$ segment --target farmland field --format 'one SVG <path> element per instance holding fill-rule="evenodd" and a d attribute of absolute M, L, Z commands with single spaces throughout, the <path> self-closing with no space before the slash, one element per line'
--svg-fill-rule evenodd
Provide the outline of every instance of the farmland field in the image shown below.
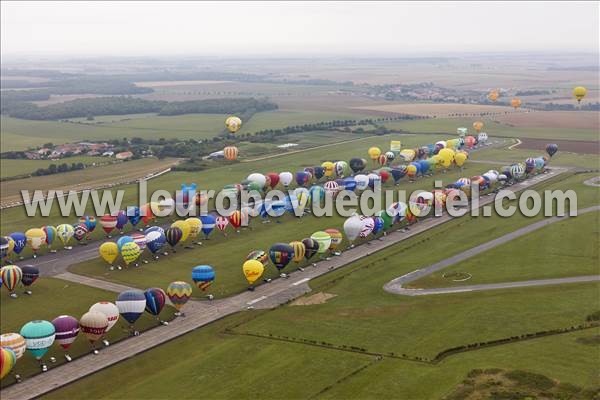
<path fill-rule="evenodd" d="M 568 130 L 573 129 L 595 129 L 597 133 L 600 129 L 600 118 L 598 112 L 588 111 L 535 111 L 528 113 L 514 113 L 495 116 L 494 119 L 503 124 L 519 128 L 560 128 Z"/>
<path fill-rule="evenodd" d="M 408 114 L 435 117 L 451 117 L 457 114 L 463 117 L 467 114 L 474 117 L 483 113 L 496 114 L 500 115 L 505 114 L 510 114 L 523 113 L 522 110 L 515 111 L 512 107 L 490 105 L 439 103 L 405 103 L 401 104 L 390 104 L 362 107 L 356 107 L 357 110 L 367 110 L 380 111 L 394 113 Z"/>
<path fill-rule="evenodd" d="M 85 165 L 101 164 L 110 162 L 111 160 L 103 157 L 87 156 L 76 156 L 58 160 L 33 160 L 11 159 L 1 159 L 0 164 L 1 178 L 5 178 L 31 174 L 33 172 L 40 168 L 47 168 L 51 164 L 57 164 L 66 163 L 70 165 L 72 163 L 82 163 Z"/>

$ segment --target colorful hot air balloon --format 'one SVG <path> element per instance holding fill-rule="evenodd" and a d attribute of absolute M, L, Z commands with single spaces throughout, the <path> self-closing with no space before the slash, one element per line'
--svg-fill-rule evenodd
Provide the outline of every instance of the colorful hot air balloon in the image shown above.
<path fill-rule="evenodd" d="M 248 260 L 244 262 L 242 267 L 243 273 L 247 280 L 248 284 L 252 285 L 253 283 L 261 277 L 264 271 L 264 266 L 260 261 L 254 260 Z"/>
<path fill-rule="evenodd" d="M 127 290 L 119 294 L 115 303 L 119 310 L 121 316 L 132 325 L 136 322 L 139 317 L 143 314 L 146 306 L 146 298 L 143 291 L 134 289 L 132 290 Z"/>
<path fill-rule="evenodd" d="M 79 321 L 75 318 L 71 316 L 65 315 L 61 315 L 54 319 L 52 323 L 55 329 L 55 333 L 56 335 L 55 340 L 66 352 L 72 344 L 76 339 L 80 330 Z M 68 361 L 70 361 L 70 357 L 66 355 Z"/>
<path fill-rule="evenodd" d="M 579 104 L 586 95 L 587 93 L 587 89 L 585 87 L 581 86 L 578 86 L 573 89 L 573 95 L 577 100 Z"/>
<path fill-rule="evenodd" d="M 13 350 L 9 348 L 1 347 L 0 350 L 0 380 L 10 373 L 10 372 L 16 363 L 17 357 Z"/>
<path fill-rule="evenodd" d="M 106 315 L 100 312 L 96 311 L 89 311 L 80 318 L 79 322 L 80 330 L 88 340 L 92 346 L 93 350 L 96 342 L 102 338 L 107 331 L 109 323 Z"/>
<path fill-rule="evenodd" d="M 546 147 L 546 151 L 549 156 L 552 157 L 558 150 L 558 145 L 556 144 L 548 144 Z"/>
<path fill-rule="evenodd" d="M 324 232 L 328 234 L 330 237 L 331 242 L 330 243 L 329 250 L 335 251 L 343 241 L 343 237 L 342 233 L 338 230 L 333 228 L 329 228 L 324 230 Z"/>
<path fill-rule="evenodd" d="M 2 347 L 11 349 L 15 354 L 17 359 L 21 358 L 25 352 L 26 348 L 26 343 L 24 338 L 20 334 L 11 332 L 12 333 L 7 333 L 0 335 L 0 346 Z"/>
<path fill-rule="evenodd" d="M 229 219 L 225 217 L 221 216 L 217 216 L 216 219 L 215 226 L 220 230 L 218 231 L 224 232 L 229 224 Z"/>
<path fill-rule="evenodd" d="M 97 312 L 103 314 L 106 318 L 108 324 L 104 332 L 109 332 L 112 328 L 118 322 L 120 315 L 118 307 L 114 303 L 106 301 L 101 301 L 96 303 L 90 307 L 89 312 Z"/>
<path fill-rule="evenodd" d="M 339 184 L 335 181 L 327 181 L 323 186 L 324 189 L 326 194 L 332 197 L 334 197 L 340 190 Z"/>
<path fill-rule="evenodd" d="M 132 241 L 124 244 L 121 248 L 121 255 L 126 265 L 128 265 L 133 262 L 137 260 L 141 253 L 141 250 L 138 244 Z"/>
<path fill-rule="evenodd" d="M 67 245 L 74 234 L 74 229 L 72 225 L 68 224 L 62 224 L 57 226 L 56 231 L 57 229 L 57 235 L 64 247 Z"/>
<path fill-rule="evenodd" d="M 119 250 L 120 251 L 125 244 L 131 242 L 133 242 L 133 238 L 131 236 L 127 235 L 126 235 L 119 238 L 116 243 Z"/>
<path fill-rule="evenodd" d="M 160 288 L 150 288 L 145 290 L 144 294 L 146 301 L 145 311 L 151 314 L 151 315 L 158 316 L 161 312 L 165 305 L 167 296 L 165 292 Z"/>
<path fill-rule="evenodd" d="M 214 270 L 211 266 L 207 265 L 200 265 L 192 268 L 192 279 L 198 288 L 204 291 L 211 285 L 215 278 L 215 274 Z"/>
<path fill-rule="evenodd" d="M 381 166 L 383 166 L 387 164 L 388 160 L 385 154 L 380 154 L 376 160 L 377 163 Z"/>
<path fill-rule="evenodd" d="M 271 261 L 280 272 L 289 262 L 293 259 L 294 255 L 292 246 L 286 243 L 276 243 L 270 248 L 269 253 L 269 257 Z"/>
<path fill-rule="evenodd" d="M 363 225 L 359 235 L 361 238 L 365 238 L 370 234 L 371 234 L 374 228 L 374 221 L 372 217 L 363 217 L 365 216 L 361 217 Z"/>
<path fill-rule="evenodd" d="M 228 218 L 229 221 L 233 228 L 236 229 L 240 228 L 240 227 L 242 223 L 242 215 L 240 210 L 235 210 Z"/>
<path fill-rule="evenodd" d="M 73 226 L 74 230 L 73 236 L 78 242 L 84 240 L 89 232 L 87 227 L 85 224 L 81 223 Z"/>
<path fill-rule="evenodd" d="M 300 241 L 293 241 L 289 243 L 293 250 L 293 262 L 298 263 L 304 259 L 306 249 L 304 244 Z"/>
<path fill-rule="evenodd" d="M 174 247 L 178 244 L 181 239 L 183 234 L 181 229 L 177 227 L 169 227 L 165 232 L 165 236 L 167 241 L 173 250 L 174 251 L 175 251 Z"/>
<path fill-rule="evenodd" d="M 473 123 L 473 127 L 475 130 L 475 131 L 479 133 L 483 127 L 484 125 L 484 123 L 480 121 L 477 121 Z"/>
<path fill-rule="evenodd" d="M 491 90 L 488 95 L 488 99 L 492 101 L 492 102 L 496 102 L 496 101 L 499 97 L 499 92 L 496 90 Z"/>
<path fill-rule="evenodd" d="M 36 256 L 37 252 L 42 244 L 46 243 L 46 238 L 45 233 L 42 229 L 38 228 L 31 228 L 25 232 L 27 243 L 31 248 L 34 253 L 34 259 Z"/>
<path fill-rule="evenodd" d="M 265 251 L 261 250 L 255 250 L 251 252 L 250 252 L 246 258 L 246 260 L 255 260 L 259 261 L 265 266 L 266 266 L 269 260 L 269 256 L 268 255 Z"/>
<path fill-rule="evenodd" d="M 238 148 L 234 146 L 228 146 L 223 149 L 223 153 L 224 157 L 226 160 L 233 161 L 237 159 L 238 155 Z"/>
<path fill-rule="evenodd" d="M 117 217 L 109 214 L 106 214 L 100 218 L 100 224 L 105 233 L 106 233 L 107 237 L 110 237 L 110 233 L 114 230 L 117 224 Z"/>
<path fill-rule="evenodd" d="M 55 227 L 48 225 L 46 225 L 41 228 L 45 235 L 45 241 L 49 249 L 51 246 L 53 242 L 57 235 L 57 232 Z"/>
<path fill-rule="evenodd" d="M 522 103 L 520 99 L 518 98 L 513 98 L 510 103 L 512 107 L 516 110 L 517 109 L 521 106 Z"/>
<path fill-rule="evenodd" d="M 21 283 L 26 287 L 28 287 L 32 285 L 38 278 L 40 273 L 38 268 L 33 266 L 27 265 L 29 266 L 25 266 L 21 267 L 22 273 Z M 31 290 L 27 290 L 26 293 L 31 294 Z"/>
<path fill-rule="evenodd" d="M 132 241 L 138 245 L 140 249 L 140 250 L 142 254 L 147 245 L 145 236 L 143 233 L 137 232 L 132 232 L 131 235 Z"/>
<path fill-rule="evenodd" d="M 17 254 L 20 254 L 25 247 L 27 243 L 27 239 L 24 233 L 20 232 L 14 232 L 9 235 L 14 242 L 14 245 L 13 252 Z"/>
<path fill-rule="evenodd" d="M 213 231 L 215 226 L 216 220 L 215 216 L 211 214 L 207 214 L 209 215 L 204 215 L 200 216 L 200 219 L 202 223 L 202 227 L 201 230 L 204 234 L 206 239 L 208 239 L 208 237 L 212 231 Z"/>
<path fill-rule="evenodd" d="M 188 239 L 191 229 L 189 225 L 186 221 L 187 220 L 177 220 L 171 224 L 171 228 L 178 228 L 180 229 L 182 234 L 180 240 L 181 242 L 185 242 Z"/>
<path fill-rule="evenodd" d="M 0 260 L 2 260 L 8 256 L 12 251 L 14 247 L 14 242 L 11 237 L 5 236 L 7 237 L 0 237 Z M 0 284 L 1 286 L 1 281 Z"/>
<path fill-rule="evenodd" d="M 301 241 L 304 245 L 305 249 L 305 258 L 308 260 L 314 256 L 318 252 L 319 248 L 319 243 L 313 239 L 311 238 L 305 238 Z"/>
<path fill-rule="evenodd" d="M 241 128 L 242 124 L 242 122 L 240 118 L 236 116 L 230 116 L 225 120 L 225 124 L 227 129 L 230 133 L 235 133 Z"/>
<path fill-rule="evenodd" d="M 21 282 L 22 276 L 22 269 L 15 265 L 8 265 L 0 268 L 0 276 L 2 281 L 2 285 L 4 285 L 10 292 L 12 297 L 16 296 L 12 296 L 12 292 L 16 289 L 17 285 Z"/>
<path fill-rule="evenodd" d="M 54 342 L 55 338 L 55 329 L 53 324 L 48 321 L 42 320 L 35 320 L 25 324 L 20 330 L 20 334 L 25 340 L 27 349 L 38 361 L 43 357 Z"/>
<path fill-rule="evenodd" d="M 176 282 L 171 282 L 167 288 L 166 293 L 174 307 L 179 311 L 180 311 L 187 302 L 191 296 L 192 292 L 192 287 L 188 283 L 180 281 L 174 281 Z"/>
<path fill-rule="evenodd" d="M 150 250 L 152 254 L 156 254 L 164 245 L 166 242 L 166 238 L 164 234 L 164 231 L 160 230 L 155 230 L 149 231 L 145 231 L 146 246 Z M 155 258 L 159 258 L 156 255 Z"/>
<path fill-rule="evenodd" d="M 317 251 L 318 254 L 324 254 L 329 248 L 331 244 L 331 236 L 327 233 L 323 231 L 317 231 L 311 235 L 311 238 L 319 244 L 319 248 Z"/>

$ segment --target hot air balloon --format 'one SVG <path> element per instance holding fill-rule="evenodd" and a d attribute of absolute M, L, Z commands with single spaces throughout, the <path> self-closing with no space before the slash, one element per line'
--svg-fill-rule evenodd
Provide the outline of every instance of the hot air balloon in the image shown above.
<path fill-rule="evenodd" d="M 0 276 L 3 284 L 9 291 L 11 297 L 15 298 L 18 296 L 13 292 L 21 281 L 22 277 L 22 269 L 15 265 L 8 265 L 0 268 Z"/>
<path fill-rule="evenodd" d="M 196 217 L 190 217 L 185 220 L 188 225 L 190 228 L 189 237 L 192 238 L 196 238 L 199 234 L 201 230 L 202 226 L 202 223 L 200 219 Z"/>
<path fill-rule="evenodd" d="M 460 151 L 455 154 L 454 159 L 455 162 L 458 167 L 462 167 L 467 159 L 467 153 L 463 151 Z"/>
<path fill-rule="evenodd" d="M 114 303 L 106 301 L 100 301 L 91 306 L 89 310 L 91 312 L 98 312 L 102 314 L 106 317 L 108 324 L 105 330 L 106 334 L 111 330 L 113 326 L 115 326 L 119 319 L 120 315 L 118 307 Z"/>
<path fill-rule="evenodd" d="M 317 181 L 318 180 L 321 179 L 324 175 L 325 177 L 325 168 L 324 168 L 321 166 L 315 166 L 313 169 L 314 173 L 313 175 Z"/>
<path fill-rule="evenodd" d="M 116 223 L 115 228 L 120 231 L 121 234 L 123 234 L 123 229 L 128 222 L 129 220 L 127 215 L 125 211 L 124 210 L 120 210 L 117 215 L 116 218 Z M 173 199 L 168 199 L 171 200 Z"/>
<path fill-rule="evenodd" d="M 488 99 L 492 101 L 492 102 L 496 102 L 496 101 L 499 97 L 499 92 L 496 90 L 491 90 L 488 95 Z"/>
<path fill-rule="evenodd" d="M 573 95 L 577 100 L 579 104 L 586 95 L 587 93 L 587 89 L 586 88 L 581 86 L 578 86 L 573 89 Z"/>
<path fill-rule="evenodd" d="M 270 172 L 265 175 L 267 179 L 268 184 L 271 188 L 272 190 L 279 182 L 279 175 L 278 173 Z"/>
<path fill-rule="evenodd" d="M 375 216 L 371 218 L 374 220 L 374 226 L 372 231 L 373 235 L 376 235 L 383 229 L 384 225 L 384 220 L 379 216 Z"/>
<path fill-rule="evenodd" d="M 521 105 L 522 104 L 521 100 L 517 98 L 513 98 L 510 103 L 511 105 L 515 110 L 518 109 Z"/>
<path fill-rule="evenodd" d="M 158 317 L 165 305 L 167 296 L 165 292 L 160 288 L 149 288 L 144 291 L 144 295 L 146 299 L 145 311 L 154 316 Z"/>
<path fill-rule="evenodd" d="M 155 217 L 154 211 L 152 203 L 148 203 L 140 207 L 140 213 L 142 221 L 144 225 L 148 225 Z M 114 222 L 116 227 L 116 216 Z"/>
<path fill-rule="evenodd" d="M 354 179 L 356 183 L 356 189 L 361 191 L 367 189 L 369 185 L 369 178 L 367 175 L 363 174 L 359 174 L 354 176 Z"/>
<path fill-rule="evenodd" d="M 205 235 L 205 239 L 207 239 L 210 234 L 214 229 L 216 221 L 216 217 L 212 214 L 209 214 L 205 215 L 199 216 L 202 223 L 202 226 L 201 230 L 204 234 Z"/>
<path fill-rule="evenodd" d="M 170 300 L 173 305 L 178 311 L 175 315 L 182 315 L 181 310 L 187 302 L 191 296 L 192 292 L 192 287 L 188 283 L 180 281 L 174 281 L 176 282 L 171 282 L 167 288 L 166 293 Z"/>
<path fill-rule="evenodd" d="M 187 220 L 177 220 L 171 224 L 171 228 L 179 228 L 181 231 L 181 237 L 179 241 L 184 242 L 188 239 L 191 229 L 189 225 L 186 221 Z"/>
<path fill-rule="evenodd" d="M 518 163 L 510 166 L 510 173 L 513 178 L 517 180 L 521 180 L 524 176 L 525 172 L 525 167 L 522 163 Z"/>
<path fill-rule="evenodd" d="M 240 118 L 236 116 L 230 116 L 225 120 L 225 124 L 227 129 L 230 133 L 235 133 L 241 128 L 242 124 L 242 122 Z"/>
<path fill-rule="evenodd" d="M 406 173 L 407 176 L 412 179 L 416 177 L 418 170 L 416 165 L 411 163 L 407 166 Z"/>
<path fill-rule="evenodd" d="M 486 132 L 482 132 L 478 134 L 477 141 L 482 144 L 484 144 L 487 142 L 488 138 L 488 134 Z"/>
<path fill-rule="evenodd" d="M 330 178 L 334 176 L 335 172 L 335 164 L 330 161 L 326 161 L 321 164 L 321 166 L 323 169 L 323 173 L 325 177 Z"/>
<path fill-rule="evenodd" d="M 281 172 L 279 175 L 279 182 L 286 188 L 290 185 L 293 179 L 293 176 L 291 172 L 286 172 Z"/>
<path fill-rule="evenodd" d="M 112 215 L 106 214 L 100 218 L 100 223 L 107 237 L 110 238 L 110 234 L 114 229 L 116 227 L 117 221 L 117 217 Z"/>
<path fill-rule="evenodd" d="M 265 251 L 261 250 L 255 250 L 251 252 L 250 252 L 246 258 L 246 260 L 255 260 L 259 261 L 265 266 L 267 265 L 269 258 L 268 254 Z"/>
<path fill-rule="evenodd" d="M 204 291 L 211 285 L 215 278 L 215 274 L 214 270 L 211 266 L 207 265 L 200 265 L 192 268 L 192 279 L 198 288 Z"/>
<path fill-rule="evenodd" d="M 317 251 L 318 254 L 323 254 L 328 251 L 331 244 L 331 236 L 327 233 L 323 231 L 318 231 L 314 233 L 313 233 L 310 238 L 317 242 L 319 244 L 319 248 Z"/>
<path fill-rule="evenodd" d="M 177 227 L 170 227 L 165 231 L 165 235 L 167 242 L 171 247 L 173 252 L 175 252 L 175 246 L 178 244 L 181 239 L 183 234 L 181 229 Z"/>
<path fill-rule="evenodd" d="M 225 217 L 221 216 L 218 216 L 217 215 L 215 224 L 219 231 L 224 232 L 229 224 L 229 219 Z"/>
<path fill-rule="evenodd" d="M 241 227 L 242 222 L 242 218 L 240 210 L 235 210 L 228 218 L 229 223 L 231 224 L 234 229 L 237 229 Z M 218 216 L 217 218 L 217 223 L 218 221 Z"/>
<path fill-rule="evenodd" d="M 86 225 L 82 223 L 73 226 L 73 237 L 79 242 L 85 239 L 88 233 L 88 229 Z"/>
<path fill-rule="evenodd" d="M 97 311 L 89 311 L 80 318 L 79 325 L 81 331 L 90 343 L 94 354 L 98 354 L 98 352 L 95 348 L 95 343 L 103 337 L 107 330 L 109 323 L 105 314 Z"/>
<path fill-rule="evenodd" d="M 342 233 L 338 230 L 333 228 L 329 228 L 323 231 L 329 235 L 331 240 L 329 248 L 329 250 L 333 251 L 337 250 L 337 249 L 342 242 L 343 241 L 343 237 Z"/>
<path fill-rule="evenodd" d="M 340 188 L 338 183 L 334 181 L 329 181 L 324 183 L 323 187 L 325 191 L 326 194 L 332 197 L 336 197 L 334 196 L 339 192 Z"/>
<path fill-rule="evenodd" d="M 113 264 L 117 258 L 119 254 L 119 250 L 117 244 L 113 242 L 104 242 L 99 247 L 99 253 L 102 259 L 109 264 L 110 271 L 114 269 Z"/>
<path fill-rule="evenodd" d="M 40 273 L 38 268 L 33 266 L 28 265 L 21 267 L 22 275 L 21 282 L 23 286 L 28 287 L 32 285 L 38 278 Z M 32 294 L 31 290 L 28 289 L 24 292 L 27 294 Z"/>
<path fill-rule="evenodd" d="M 354 242 L 359 235 L 363 225 L 362 221 L 358 215 L 354 215 L 346 219 L 343 226 L 344 232 L 350 243 Z"/>
<path fill-rule="evenodd" d="M 286 243 L 276 243 L 270 248 L 269 253 L 269 257 L 271 261 L 276 267 L 280 271 L 287 266 L 289 262 L 293 259 L 294 255 L 292 246 Z"/>
<path fill-rule="evenodd" d="M 66 315 L 62 315 L 52 320 L 52 324 L 55 329 L 55 339 L 65 352 L 65 357 L 67 361 L 71 361 L 71 358 L 66 352 L 72 344 L 76 339 L 80 330 L 79 321 L 75 318 L 71 316 Z"/>
<path fill-rule="evenodd" d="M 57 226 L 57 235 L 64 247 L 65 246 L 66 247 L 72 237 L 73 237 L 74 233 L 74 229 L 72 225 L 68 224 L 62 224 Z"/>
<path fill-rule="evenodd" d="M 121 248 L 121 255 L 126 265 L 128 265 L 133 262 L 137 260 L 141 253 L 139 245 L 132 241 L 124 244 Z"/>
<path fill-rule="evenodd" d="M 27 243 L 27 240 L 25 234 L 21 232 L 14 232 L 9 235 L 14 242 L 14 246 L 13 249 L 14 253 L 19 254 L 20 254 L 25 247 Z"/>
<path fill-rule="evenodd" d="M 228 146 L 223 149 L 223 153 L 224 157 L 226 160 L 233 161 L 237 159 L 238 155 L 238 148 L 234 146 Z"/>
<path fill-rule="evenodd" d="M 127 235 L 126 235 L 119 238 L 116 243 L 119 250 L 120 251 L 125 244 L 131 242 L 133 242 L 133 238 L 131 236 Z"/>
<path fill-rule="evenodd" d="M 10 373 L 10 372 L 15 365 L 17 359 L 16 355 L 13 350 L 9 348 L 1 347 L 0 350 L 0 380 Z"/>
<path fill-rule="evenodd" d="M 349 165 L 351 169 L 355 174 L 363 170 L 366 166 L 366 160 L 365 160 L 361 158 L 352 158 L 349 163 Z"/>
<path fill-rule="evenodd" d="M 297 171 L 295 175 L 295 180 L 297 185 L 299 186 L 303 186 L 307 184 L 309 182 L 310 176 L 306 171 Z"/>
<path fill-rule="evenodd" d="M 370 159 L 374 162 L 376 161 L 381 154 L 381 150 L 377 147 L 372 147 L 368 149 L 368 155 Z"/>
<path fill-rule="evenodd" d="M 477 121 L 473 123 L 473 128 L 479 133 L 483 127 L 484 125 L 484 123 L 480 121 Z"/>
<path fill-rule="evenodd" d="M 41 228 L 43 231 L 45 235 L 45 241 L 49 249 L 50 249 L 53 242 L 57 235 L 57 231 L 55 227 L 48 225 L 46 225 Z"/>
<path fill-rule="evenodd" d="M 546 151 L 549 156 L 552 157 L 558 150 L 558 145 L 556 144 L 548 144 L 546 147 Z"/>
<path fill-rule="evenodd" d="M 249 285 L 252 285 L 257 280 L 261 277 L 264 271 L 264 267 L 262 263 L 256 260 L 248 260 L 244 262 L 242 267 L 243 273 Z"/>
<path fill-rule="evenodd" d="M 46 238 L 45 233 L 42 229 L 38 228 L 33 228 L 26 231 L 25 234 L 28 245 L 29 245 L 34 253 L 33 256 L 35 259 L 37 256 L 37 252 L 42 244 L 46 243 Z"/>
<path fill-rule="evenodd" d="M 151 231 L 147 231 L 145 236 L 146 240 L 146 245 L 151 252 L 151 253 L 155 255 L 155 259 L 158 259 L 158 255 L 155 254 L 163 247 L 166 242 L 166 238 L 163 231 L 155 230 Z"/>
<path fill-rule="evenodd" d="M 306 249 L 305 248 L 304 244 L 300 241 L 293 241 L 289 243 L 293 250 L 293 262 L 298 263 L 304 259 Z"/>
<path fill-rule="evenodd" d="M 11 332 L 12 333 L 7 333 L 0 335 L 0 346 L 2 347 L 11 349 L 15 354 L 17 360 L 21 358 L 25 352 L 26 348 L 26 344 L 25 340 L 21 335 L 17 333 Z"/>
<path fill-rule="evenodd" d="M 147 246 L 145 235 L 142 233 L 136 232 L 131 233 L 131 237 L 134 243 L 135 243 L 139 246 L 141 254 L 144 250 Z"/>
<path fill-rule="evenodd" d="M 53 344 L 55 339 L 55 330 L 54 325 L 48 321 L 42 320 L 35 320 L 25 324 L 20 330 L 20 334 L 25 340 L 27 350 L 41 363 L 42 358 Z M 46 370 L 45 365 L 42 364 L 42 371 Z"/>
<path fill-rule="evenodd" d="M 380 154 L 376 161 L 380 166 L 383 166 L 387 164 L 388 160 L 385 154 Z"/>
<path fill-rule="evenodd" d="M 146 305 L 146 298 L 144 294 L 141 290 L 134 289 L 132 290 L 127 290 L 119 294 L 115 303 L 119 310 L 120 315 L 129 323 L 134 335 L 137 337 L 138 333 L 132 329 L 134 324 L 144 312 Z"/>
<path fill-rule="evenodd" d="M 360 232 L 359 235 L 361 238 L 365 238 L 370 234 L 371 234 L 374 228 L 374 221 L 372 217 L 367 217 L 363 216 L 362 218 L 361 216 L 362 222 L 363 224 Z"/>

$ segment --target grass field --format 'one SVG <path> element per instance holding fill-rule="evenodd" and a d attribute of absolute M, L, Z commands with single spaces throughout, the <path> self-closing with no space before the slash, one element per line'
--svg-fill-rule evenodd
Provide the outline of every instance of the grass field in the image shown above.
<path fill-rule="evenodd" d="M 470 134 L 474 134 L 474 130 L 472 126 L 473 122 L 479 120 L 485 123 L 483 130 L 492 136 L 505 137 L 529 138 L 557 139 L 591 141 L 598 141 L 598 129 L 554 128 L 514 127 L 496 122 L 487 118 L 474 118 L 440 118 L 423 120 L 403 121 L 386 122 L 384 125 L 390 129 L 401 129 L 415 133 L 424 132 L 444 132 L 452 135 L 456 134 L 458 127 L 464 127 L 468 128 Z"/>
<path fill-rule="evenodd" d="M 32 177 L 23 179 L 0 182 L 1 198 L 2 202 L 22 200 L 21 190 L 41 190 L 45 192 L 50 189 L 67 191 L 107 185 L 141 178 L 153 172 L 159 172 L 175 164 L 177 160 L 171 158 L 160 160 L 153 158 L 140 159 L 116 163 L 104 166 L 87 168 L 82 170 L 60 173 L 47 176 Z M 10 212 L 3 209 L 2 214 Z"/>
<path fill-rule="evenodd" d="M 0 319 L 3 333 L 10 332 L 19 332 L 22 326 L 29 321 L 39 319 L 50 321 L 60 315 L 71 315 L 78 319 L 87 312 L 90 306 L 99 301 L 115 301 L 118 294 L 86 286 L 47 277 L 40 277 L 31 287 L 33 294 L 30 296 L 23 294 L 21 288 L 16 291 L 19 295 L 17 299 L 11 299 L 5 287 L 0 292 L 1 308 Z M 25 377 L 29 376 L 40 371 L 38 362 L 27 351 L 19 361 L 12 373 L 18 373 Z M 111 343 L 128 337 L 128 324 L 125 320 L 121 319 L 109 332 L 106 337 Z M 69 354 L 73 357 L 90 352 L 90 345 L 81 333 L 69 350 Z M 65 362 L 63 349 L 55 343 L 43 359 L 47 361 L 51 357 L 58 359 L 56 364 L 48 363 L 50 369 Z M 138 330 L 144 330 L 157 325 L 156 319 L 145 312 L 135 325 Z M 161 319 L 168 320 L 173 318 L 174 309 L 167 305 L 161 314 Z M 15 376 L 11 375 L 2 380 L 2 386 L 13 383 Z"/>
<path fill-rule="evenodd" d="M 584 275 L 594 275 L 600 273 L 598 265 L 600 240 L 598 228 L 600 213 L 594 212 L 556 223 L 476 256 L 457 264 L 410 283 L 408 287 L 419 288 L 446 287 L 487 283 L 556 278 Z M 473 277 L 467 281 L 455 282 L 443 275 L 452 272 L 468 273 Z M 582 242 L 590 245 L 581 246 Z"/>
<path fill-rule="evenodd" d="M 487 105 L 451 103 L 394 103 L 390 104 L 361 107 L 356 107 L 357 110 L 367 110 L 388 112 L 435 117 L 451 117 L 456 114 L 468 114 L 476 116 L 482 113 L 502 114 L 507 113 L 512 114 L 517 112 L 511 107 L 503 106 Z"/>
<path fill-rule="evenodd" d="M 495 160 L 508 163 L 513 162 L 523 162 L 526 158 L 533 157 L 537 157 L 547 155 L 544 148 L 536 149 L 525 149 L 516 147 L 510 150 L 504 149 L 483 149 L 470 155 L 470 159 L 475 160 L 484 160 L 493 161 Z M 577 154 L 563 151 L 559 150 L 553 157 L 551 161 L 552 165 L 596 169 L 600 168 L 600 162 L 597 155 L 589 154 Z"/>
<path fill-rule="evenodd" d="M 514 113 L 493 117 L 495 119 L 504 124 L 520 128 L 558 128 L 570 130 L 573 129 L 591 129 L 600 130 L 600 119 L 597 112 L 591 111 L 587 112 L 577 111 L 538 111 L 529 113 Z"/>
<path fill-rule="evenodd" d="M 2 179 L 12 177 L 30 174 L 40 168 L 47 168 L 50 164 L 54 164 L 58 165 L 62 163 L 66 163 L 70 165 L 72 163 L 82 163 L 86 165 L 91 165 L 95 163 L 106 163 L 112 160 L 103 157 L 85 156 L 76 156 L 60 160 L 29 160 L 7 159 L 0 159 L 0 176 Z"/>

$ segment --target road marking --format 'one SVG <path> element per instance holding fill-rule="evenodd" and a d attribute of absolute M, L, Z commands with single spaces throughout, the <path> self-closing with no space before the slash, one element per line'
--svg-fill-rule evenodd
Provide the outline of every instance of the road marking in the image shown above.
<path fill-rule="evenodd" d="M 262 296 L 258 298 L 250 301 L 245 304 L 249 305 L 252 305 L 263 300 L 267 298 L 266 296 Z"/>
<path fill-rule="evenodd" d="M 306 282 L 310 280 L 310 278 L 305 278 L 303 279 L 302 279 L 298 281 L 291 284 L 290 286 L 296 286 Z"/>

